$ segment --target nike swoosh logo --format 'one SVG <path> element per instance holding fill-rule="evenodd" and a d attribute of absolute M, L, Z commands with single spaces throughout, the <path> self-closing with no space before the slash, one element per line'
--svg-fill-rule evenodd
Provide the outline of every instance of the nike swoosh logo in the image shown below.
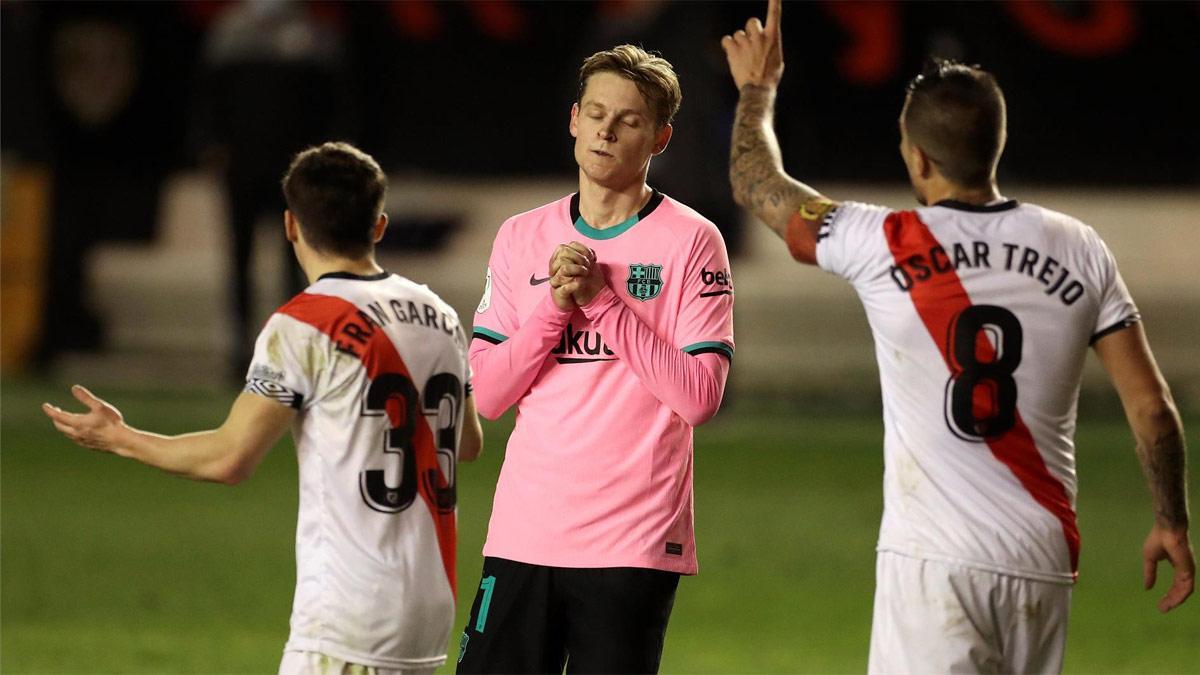
<path fill-rule="evenodd" d="M 530 285 L 539 285 L 546 282 L 550 280 L 551 277 L 542 278 L 540 279 L 536 278 L 536 276 L 531 274 L 530 280 L 529 281 Z"/>

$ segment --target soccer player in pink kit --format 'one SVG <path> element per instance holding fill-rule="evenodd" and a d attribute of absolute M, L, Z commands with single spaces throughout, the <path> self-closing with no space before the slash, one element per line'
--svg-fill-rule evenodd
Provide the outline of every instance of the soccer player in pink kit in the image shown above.
<path fill-rule="evenodd" d="M 1125 407 L 1153 500 L 1154 523 L 1143 547 L 1144 584 L 1154 585 L 1158 561 L 1169 560 L 1175 579 L 1158 607 L 1165 613 L 1182 603 L 1193 591 L 1195 563 L 1189 542 L 1183 432 L 1172 398 L 1150 352 L 1135 305 L 1106 246 L 1092 228 L 1064 214 L 1001 197 L 994 176 L 1006 134 L 1004 97 L 992 76 L 979 68 L 939 61 L 912 81 L 900 118 L 901 154 L 921 208 L 909 212 L 830 199 L 785 174 L 771 123 L 774 96 L 783 71 L 779 0 L 770 0 L 765 27 L 757 18 L 722 42 L 740 97 L 732 142 L 731 177 L 736 197 L 785 240 L 794 258 L 842 276 L 852 283 L 865 307 L 875 342 L 884 404 L 884 511 L 877 550 L 877 582 L 869 664 L 870 672 L 1055 672 L 1061 670 L 1070 597 L 1077 568 L 1080 539 L 1075 517 L 1074 429 L 1081 370 L 1090 345 L 1106 368 Z"/>
<path fill-rule="evenodd" d="M 733 287 L 724 242 L 715 226 L 697 213 L 646 185 L 649 160 L 667 147 L 680 100 L 679 84 L 669 63 L 628 44 L 590 56 L 581 67 L 578 102 L 571 108 L 570 123 L 579 171 L 579 192 L 510 219 L 500 227 L 490 258 L 485 291 L 477 311 L 470 356 L 480 414 L 493 419 L 515 404 L 518 414 L 496 490 L 481 581 L 460 648 L 459 672 L 562 672 L 651 672 L 657 669 L 679 575 L 697 573 L 692 506 L 692 428 L 710 419 L 719 407 L 734 348 L 732 326 Z"/>

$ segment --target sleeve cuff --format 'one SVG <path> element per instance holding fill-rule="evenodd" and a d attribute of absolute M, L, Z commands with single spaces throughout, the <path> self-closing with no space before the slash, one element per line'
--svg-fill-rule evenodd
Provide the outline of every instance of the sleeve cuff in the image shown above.
<path fill-rule="evenodd" d="M 563 310 L 555 303 L 551 294 L 548 292 L 543 301 L 538 304 L 533 314 L 534 317 L 549 323 L 560 327 L 566 325 L 575 310 L 573 309 Z"/>
<path fill-rule="evenodd" d="M 1134 325 L 1139 322 L 1141 318 L 1139 313 L 1135 313 L 1097 332 L 1089 340 L 1089 346 L 1094 345 L 1097 341 L 1106 336 Z"/>
<path fill-rule="evenodd" d="M 610 287 L 606 285 L 596 295 L 589 304 L 581 307 L 585 317 L 594 323 L 596 320 L 614 306 L 621 303 L 620 300 Z"/>

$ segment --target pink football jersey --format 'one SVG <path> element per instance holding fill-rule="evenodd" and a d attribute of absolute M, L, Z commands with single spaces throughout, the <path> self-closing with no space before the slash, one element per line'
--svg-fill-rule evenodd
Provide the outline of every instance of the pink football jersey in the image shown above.
<path fill-rule="evenodd" d="M 818 235 L 817 257 L 820 267 L 850 280 L 864 305 L 873 333 L 882 389 L 885 427 L 884 511 L 878 549 L 1052 582 L 1071 583 L 1078 567 L 1079 537 L 1074 508 L 1076 491 L 1074 437 L 1081 373 L 1089 345 L 1108 332 L 1126 327 L 1140 318 L 1111 254 L 1094 230 L 1073 218 L 1037 206 L 1008 201 L 980 207 L 950 201 L 904 213 L 851 202 L 833 212 Z"/>
<path fill-rule="evenodd" d="M 692 508 L 692 426 L 639 379 L 630 360 L 643 355 L 625 354 L 578 309 L 569 315 L 558 315 L 543 358 L 539 353 L 532 384 L 516 398 L 517 416 L 498 483 L 484 554 L 533 564 L 567 567 L 645 567 L 690 574 L 697 572 Z M 508 340 L 526 322 L 557 311 L 550 303 L 547 261 L 557 245 L 577 239 L 594 249 L 613 294 L 650 332 L 650 340 L 695 358 L 704 353 L 731 359 L 734 347 L 732 324 L 733 288 L 724 242 L 713 224 L 685 206 L 656 192 L 645 208 L 624 223 L 604 230 L 591 229 L 578 214 L 577 194 L 511 218 L 499 229 L 489 263 L 487 286 L 475 317 L 472 357 Z"/>

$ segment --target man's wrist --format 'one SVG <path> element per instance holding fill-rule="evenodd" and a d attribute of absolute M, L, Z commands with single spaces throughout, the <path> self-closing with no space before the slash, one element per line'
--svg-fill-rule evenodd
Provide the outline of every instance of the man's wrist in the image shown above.
<path fill-rule="evenodd" d="M 552 290 L 544 302 L 544 305 L 548 305 L 552 312 L 551 316 L 560 317 L 569 317 L 575 310 L 574 302 L 572 299 L 572 307 L 564 308 L 559 305 Z"/>
<path fill-rule="evenodd" d="M 604 313 L 607 309 L 620 301 L 619 299 L 609 286 L 605 285 L 600 289 L 586 305 L 581 305 L 580 308 L 589 320 L 594 320 Z"/>
<path fill-rule="evenodd" d="M 137 441 L 138 431 L 134 429 L 122 421 L 113 431 L 106 440 L 109 447 L 107 451 L 118 456 L 141 461 L 141 459 L 136 452 L 135 446 Z"/>
<path fill-rule="evenodd" d="M 739 94 L 742 99 L 755 98 L 763 98 L 768 100 L 768 102 L 773 102 L 777 91 L 777 85 L 751 82 L 747 82 L 740 87 Z"/>
<path fill-rule="evenodd" d="M 1177 534 L 1183 533 L 1186 537 L 1189 527 L 1189 519 L 1186 514 L 1181 517 L 1177 516 L 1167 517 L 1163 515 L 1159 515 L 1156 519 L 1155 525 L 1158 529 Z"/>

